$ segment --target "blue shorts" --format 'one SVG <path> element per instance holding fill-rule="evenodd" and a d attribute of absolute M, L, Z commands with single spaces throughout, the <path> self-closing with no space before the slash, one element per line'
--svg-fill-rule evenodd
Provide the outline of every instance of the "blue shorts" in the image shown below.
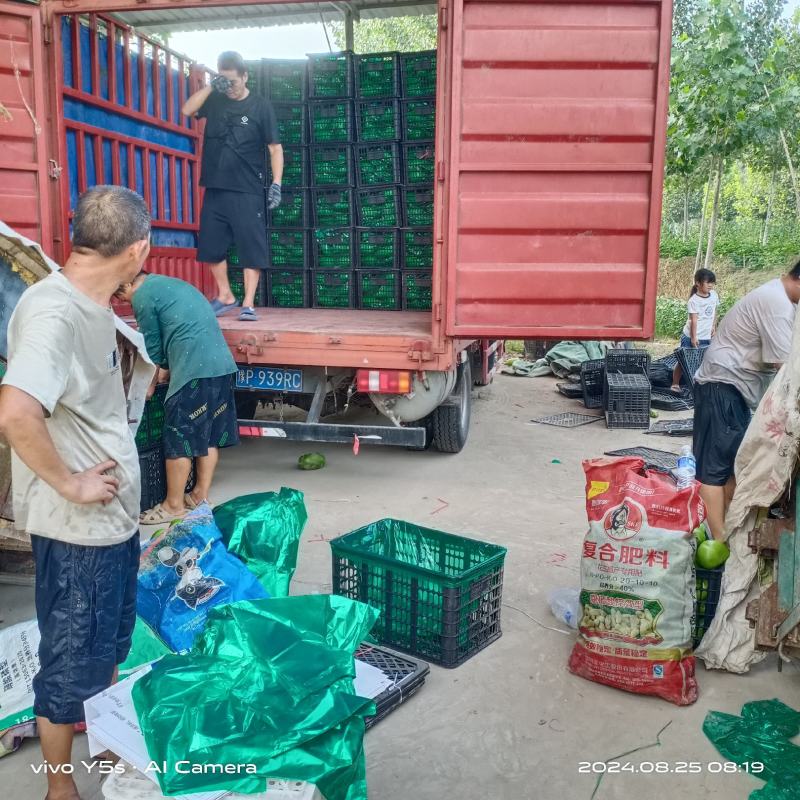
<path fill-rule="evenodd" d="M 87 546 L 71 544 L 32 534 L 31 541 L 35 565 L 35 603 L 41 639 L 39 650 L 40 670 L 33 679 L 34 713 L 56 724 L 73 724 L 84 720 L 84 701 L 111 685 L 115 667 L 124 661 L 129 652 L 136 618 L 136 592 L 140 550 L 138 533 L 123 543 L 107 546 Z"/>
<path fill-rule="evenodd" d="M 680 348 L 687 349 L 693 348 L 693 346 L 690 338 L 683 333 L 680 340 Z M 710 339 L 706 339 L 702 340 L 698 340 L 698 347 L 706 347 L 710 345 L 711 341 Z"/>

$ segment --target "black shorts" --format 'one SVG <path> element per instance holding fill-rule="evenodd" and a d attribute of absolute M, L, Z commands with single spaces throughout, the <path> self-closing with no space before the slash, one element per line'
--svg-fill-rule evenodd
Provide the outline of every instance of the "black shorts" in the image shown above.
<path fill-rule="evenodd" d="M 31 535 L 31 543 L 35 564 L 35 604 L 41 639 L 39 649 L 40 670 L 33 679 L 34 713 L 56 724 L 73 724 L 84 720 L 84 701 L 110 686 L 115 667 L 128 657 L 136 616 L 136 595 L 140 550 L 138 532 L 124 543 L 107 546 L 87 546 L 71 544 L 49 538 Z"/>
<path fill-rule="evenodd" d="M 166 459 L 187 458 L 208 455 L 209 448 L 222 448 L 239 444 L 238 425 L 234 393 L 235 374 L 192 380 L 166 400 L 163 442 Z"/>
<path fill-rule="evenodd" d="M 735 458 L 750 421 L 751 413 L 741 393 L 732 385 L 721 383 L 694 384 L 694 421 L 693 448 L 696 461 L 696 477 L 701 483 L 712 486 L 723 486 L 734 474 Z"/>
<path fill-rule="evenodd" d="M 226 259 L 229 248 L 235 245 L 240 266 L 244 268 L 264 269 L 268 263 L 265 200 L 263 192 L 258 195 L 219 189 L 206 189 L 201 212 L 198 241 L 197 260 L 203 263 L 218 263 Z"/>

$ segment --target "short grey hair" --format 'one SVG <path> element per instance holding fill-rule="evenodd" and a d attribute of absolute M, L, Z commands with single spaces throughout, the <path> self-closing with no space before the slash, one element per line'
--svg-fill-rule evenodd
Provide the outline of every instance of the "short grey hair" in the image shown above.
<path fill-rule="evenodd" d="M 90 189 L 79 198 L 72 222 L 72 247 L 76 250 L 91 250 L 105 257 L 115 257 L 136 242 L 149 239 L 151 224 L 150 214 L 143 197 L 126 187 L 111 185 L 99 185 Z"/>

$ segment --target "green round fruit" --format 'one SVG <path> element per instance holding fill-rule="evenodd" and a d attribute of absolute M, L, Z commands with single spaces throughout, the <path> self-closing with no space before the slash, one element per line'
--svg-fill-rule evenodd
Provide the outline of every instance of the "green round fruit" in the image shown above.
<path fill-rule="evenodd" d="M 698 546 L 708 539 L 708 536 L 705 524 L 700 525 L 694 529 L 693 534 L 695 539 Z"/>
<path fill-rule="evenodd" d="M 703 617 L 705 616 L 706 610 L 706 604 L 701 602 L 698 606 L 698 616 Z"/>
<path fill-rule="evenodd" d="M 321 454 L 317 453 L 309 453 L 301 456 L 298 460 L 298 467 L 303 470 L 316 470 L 325 467 L 326 463 L 325 457 Z"/>
<path fill-rule="evenodd" d="M 717 540 L 706 540 L 700 544 L 697 551 L 696 562 L 699 567 L 706 569 L 714 569 L 724 564 L 731 553 L 725 543 Z"/>

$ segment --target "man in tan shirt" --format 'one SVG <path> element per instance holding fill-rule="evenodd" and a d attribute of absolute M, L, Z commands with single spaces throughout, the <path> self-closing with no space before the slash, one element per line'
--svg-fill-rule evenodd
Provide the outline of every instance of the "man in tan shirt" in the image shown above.
<path fill-rule="evenodd" d="M 72 253 L 63 268 L 28 289 L 18 303 L 9 326 L 9 363 L 0 394 L 0 429 L 11 444 L 13 499 L 17 525 L 30 534 L 36 569 L 35 598 L 40 634 L 40 670 L 33 680 L 34 702 L 43 755 L 50 765 L 70 764 L 74 724 L 84 720 L 83 701 L 112 684 L 117 666 L 127 657 L 136 615 L 136 582 L 139 557 L 138 517 L 140 498 L 138 458 L 129 423 L 111 297 L 118 287 L 138 274 L 149 252 L 150 216 L 142 197 L 123 187 L 98 185 L 79 198 L 73 221 Z M 48 800 L 79 800 L 71 774 L 48 769 Z"/>

